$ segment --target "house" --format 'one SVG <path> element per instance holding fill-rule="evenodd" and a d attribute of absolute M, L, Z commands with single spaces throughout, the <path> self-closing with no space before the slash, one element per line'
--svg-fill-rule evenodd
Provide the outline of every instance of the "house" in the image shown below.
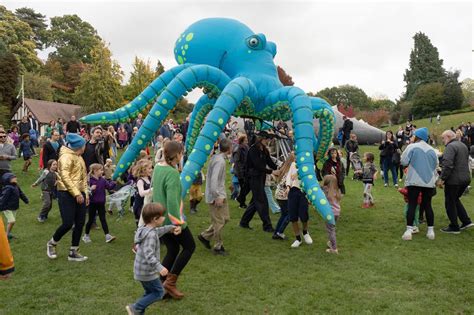
<path fill-rule="evenodd" d="M 12 122 L 18 124 L 24 116 L 31 112 L 33 116 L 40 124 L 40 134 L 44 135 L 46 126 L 48 125 L 51 120 L 57 120 L 61 117 L 66 122 L 70 120 L 70 117 L 74 115 L 78 120 L 81 116 L 81 107 L 77 105 L 68 104 L 25 98 L 24 103 L 20 102 L 13 110 L 14 114 L 12 118 Z"/>

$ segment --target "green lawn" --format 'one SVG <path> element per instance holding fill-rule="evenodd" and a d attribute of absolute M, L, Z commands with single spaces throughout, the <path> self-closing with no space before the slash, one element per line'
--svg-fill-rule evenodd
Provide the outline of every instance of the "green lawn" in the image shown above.
<path fill-rule="evenodd" d="M 442 313 L 468 314 L 474 312 L 474 269 L 474 229 L 457 235 L 442 234 L 439 229 L 448 223 L 443 206 L 444 200 L 442 189 L 434 199 L 436 240 L 430 241 L 425 237 L 426 227 L 410 242 L 400 240 L 406 226 L 402 215 L 403 199 L 394 187 L 384 188 L 380 179 L 374 189 L 376 208 L 361 210 L 362 184 L 348 179 L 346 183 L 347 193 L 342 202 L 342 215 L 337 231 L 340 254 L 336 256 L 325 253 L 326 233 L 322 219 L 311 209 L 310 232 L 315 243 L 311 246 L 303 245 L 298 249 L 290 249 L 291 241 L 273 241 L 270 234 L 261 231 L 258 216 L 251 223 L 255 230 L 244 230 L 238 227 L 241 212 L 235 202 L 231 202 L 231 220 L 225 229 L 225 245 L 231 255 L 225 257 L 215 257 L 197 241 L 197 250 L 178 281 L 178 285 L 187 295 L 182 301 L 164 301 L 154 304 L 149 310 L 149 314 L 244 314 L 391 313 L 401 314 Z M 47 222 L 42 225 L 35 220 L 40 208 L 40 191 L 29 187 L 36 177 L 34 168 L 25 176 L 20 172 L 21 166 L 19 161 L 13 164 L 20 183 L 31 200 L 30 205 L 22 205 L 18 213 L 14 234 L 19 238 L 11 242 L 17 270 L 10 280 L 0 282 L 0 314 L 125 314 L 125 304 L 132 302 L 143 293 L 140 284 L 133 280 L 133 255 L 130 249 L 133 241 L 134 221 L 129 211 L 123 220 L 116 222 L 116 216 L 108 216 L 110 231 L 118 237 L 114 243 L 105 244 L 102 231 L 94 230 L 91 235 L 93 242 L 86 245 L 81 243 L 81 252 L 90 258 L 84 263 L 67 262 L 67 253 L 71 237 L 68 233 L 58 246 L 59 258 L 51 262 L 46 255 L 46 243 L 60 222 L 57 205 L 53 209 Z M 200 205 L 198 215 L 189 216 L 189 225 L 195 236 L 209 225 L 209 216 L 205 205 Z M 474 192 L 463 198 L 464 205 L 474 218 Z M 376 147 L 363 146 L 360 150 L 376 152 Z M 273 214 L 272 220 L 275 225 L 279 216 Z M 289 227 L 285 234 L 291 235 Z"/>

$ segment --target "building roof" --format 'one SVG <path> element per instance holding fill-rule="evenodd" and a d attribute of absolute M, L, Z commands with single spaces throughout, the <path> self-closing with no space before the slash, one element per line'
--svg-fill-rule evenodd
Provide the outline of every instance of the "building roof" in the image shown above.
<path fill-rule="evenodd" d="M 47 124 L 52 120 L 56 120 L 60 118 L 64 119 L 65 121 L 69 121 L 71 116 L 74 115 L 78 118 L 82 117 L 81 111 L 81 107 L 78 105 L 59 103 L 47 101 L 25 98 L 24 101 L 26 109 L 33 114 L 34 117 L 41 123 Z M 16 113 L 22 104 L 20 103 L 15 107 L 14 112 Z"/>

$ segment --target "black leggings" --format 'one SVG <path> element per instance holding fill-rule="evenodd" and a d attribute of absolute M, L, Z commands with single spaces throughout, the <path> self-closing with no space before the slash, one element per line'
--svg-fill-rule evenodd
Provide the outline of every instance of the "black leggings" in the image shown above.
<path fill-rule="evenodd" d="M 407 226 L 413 226 L 415 215 L 415 210 L 417 206 L 417 202 L 420 191 L 422 194 L 422 201 L 420 207 L 420 215 L 423 210 L 426 216 L 427 224 L 430 227 L 434 226 L 434 214 L 431 203 L 432 198 L 434 195 L 434 188 L 421 187 L 417 186 L 408 186 L 408 203 L 407 222 Z"/>
<path fill-rule="evenodd" d="M 70 230 L 73 229 L 72 236 L 72 246 L 79 246 L 80 239 L 85 220 L 86 213 L 87 209 L 86 210 L 85 202 L 81 204 L 77 203 L 75 198 L 69 192 L 65 191 L 58 191 L 58 203 L 62 221 L 62 225 L 58 227 L 56 231 L 53 236 L 53 240 L 58 243 L 64 235 Z M 84 192 L 83 197 L 85 198 Z"/>
<path fill-rule="evenodd" d="M 189 261 L 195 249 L 195 242 L 192 234 L 188 226 L 178 235 L 175 235 L 171 233 L 168 233 L 162 236 L 161 239 L 164 243 L 167 249 L 167 253 L 162 262 L 162 265 L 168 269 L 170 274 L 179 275 L 185 267 Z M 183 249 L 180 253 L 180 245 Z"/>
<path fill-rule="evenodd" d="M 109 234 L 109 231 L 106 219 L 106 215 L 105 204 L 99 203 L 91 203 L 90 202 L 88 211 L 89 215 L 88 221 L 86 225 L 85 232 L 85 234 L 89 234 L 90 232 L 91 227 L 95 220 L 95 216 L 97 211 L 104 233 L 105 234 Z"/>

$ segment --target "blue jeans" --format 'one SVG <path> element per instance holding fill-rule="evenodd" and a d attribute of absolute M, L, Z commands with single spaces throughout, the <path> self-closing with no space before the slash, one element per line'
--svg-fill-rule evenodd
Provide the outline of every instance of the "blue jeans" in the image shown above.
<path fill-rule="evenodd" d="M 383 162 L 384 180 L 385 184 L 388 184 L 388 179 L 389 179 L 388 175 L 388 171 L 390 170 L 392 174 L 393 180 L 394 185 L 397 184 L 398 179 L 397 176 L 397 165 L 392 162 L 392 158 L 390 157 L 386 157 Z"/>
<path fill-rule="evenodd" d="M 275 229 L 275 233 L 283 233 L 287 226 L 289 222 L 288 207 L 288 200 L 277 200 L 281 210 L 281 214 L 278 222 Z"/>
<path fill-rule="evenodd" d="M 273 198 L 273 196 L 272 191 L 270 186 L 265 186 L 264 190 L 268 201 L 268 204 L 273 214 L 278 213 L 280 212 L 280 208 Z"/>
<path fill-rule="evenodd" d="M 164 290 L 161 282 L 159 278 L 149 281 L 140 281 L 145 291 L 145 293 L 142 298 L 137 301 L 133 306 L 134 310 L 140 313 L 144 313 L 146 308 L 153 303 L 159 300 L 161 300 L 164 294 Z"/>
<path fill-rule="evenodd" d="M 231 195 L 231 199 L 235 199 L 239 196 L 240 192 L 240 186 L 238 182 L 237 183 L 233 182 L 232 183 L 233 187 L 233 191 Z"/>

